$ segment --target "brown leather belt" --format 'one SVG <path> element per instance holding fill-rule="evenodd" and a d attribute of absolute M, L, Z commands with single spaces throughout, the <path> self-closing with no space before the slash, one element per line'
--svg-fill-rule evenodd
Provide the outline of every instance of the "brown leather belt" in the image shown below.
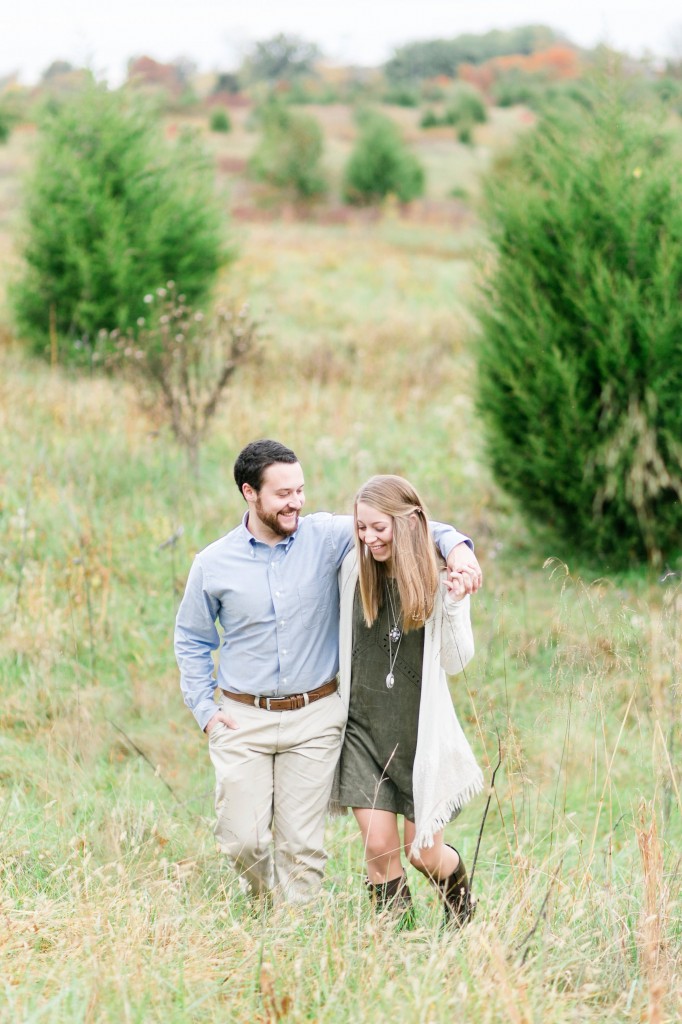
<path fill-rule="evenodd" d="M 285 697 L 272 697 L 256 696 L 248 694 L 222 690 L 223 694 L 230 699 L 270 711 L 288 711 L 302 708 L 315 701 L 334 693 L 338 688 L 338 680 L 334 679 L 310 691 Z"/>

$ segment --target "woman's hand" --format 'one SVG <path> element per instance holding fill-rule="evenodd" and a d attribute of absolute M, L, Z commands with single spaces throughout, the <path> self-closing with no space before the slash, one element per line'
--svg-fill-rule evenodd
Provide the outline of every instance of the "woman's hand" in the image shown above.
<path fill-rule="evenodd" d="M 448 575 L 444 582 L 448 592 L 445 599 L 453 602 L 457 602 L 463 599 L 467 595 L 475 592 L 478 587 L 474 585 L 472 570 L 464 570 L 452 571 L 448 570 Z"/>

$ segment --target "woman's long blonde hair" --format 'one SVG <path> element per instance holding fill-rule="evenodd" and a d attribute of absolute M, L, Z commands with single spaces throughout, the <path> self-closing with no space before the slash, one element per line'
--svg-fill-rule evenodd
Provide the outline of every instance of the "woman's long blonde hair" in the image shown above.
<path fill-rule="evenodd" d="M 357 528 L 357 506 L 360 501 L 367 504 L 393 519 L 391 568 L 398 587 L 403 615 L 403 628 L 405 632 L 422 627 L 433 609 L 439 574 L 439 566 L 436 550 L 429 526 L 429 514 L 415 488 L 404 478 L 394 475 L 376 475 L 363 484 L 356 496 L 354 506 L 355 530 L 360 589 L 365 621 L 369 627 L 374 623 L 383 603 L 387 571 L 386 563 L 377 562 L 359 538 Z"/>

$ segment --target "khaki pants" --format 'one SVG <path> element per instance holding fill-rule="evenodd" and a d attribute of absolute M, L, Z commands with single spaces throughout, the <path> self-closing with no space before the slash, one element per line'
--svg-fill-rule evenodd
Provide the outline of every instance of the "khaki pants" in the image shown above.
<path fill-rule="evenodd" d="M 216 774 L 216 837 L 218 844 L 255 895 L 274 890 L 275 898 L 301 902 L 313 898 L 321 885 L 327 855 L 323 849 L 325 819 L 346 716 L 346 709 L 337 692 L 294 711 L 272 712 L 223 698 L 222 708 L 240 724 L 236 731 L 219 722 L 209 733 L 209 750 Z"/>

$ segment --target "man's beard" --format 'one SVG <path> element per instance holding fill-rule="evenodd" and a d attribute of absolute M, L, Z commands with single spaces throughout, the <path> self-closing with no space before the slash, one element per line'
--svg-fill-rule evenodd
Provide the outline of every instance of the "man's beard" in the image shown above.
<path fill-rule="evenodd" d="M 278 513 L 266 513 L 263 509 L 261 500 L 257 499 L 255 505 L 255 510 L 261 522 L 271 530 L 275 534 L 281 537 L 285 538 L 291 535 L 296 530 L 298 523 L 298 513 L 293 526 L 289 528 L 283 526 L 278 517 Z"/>

